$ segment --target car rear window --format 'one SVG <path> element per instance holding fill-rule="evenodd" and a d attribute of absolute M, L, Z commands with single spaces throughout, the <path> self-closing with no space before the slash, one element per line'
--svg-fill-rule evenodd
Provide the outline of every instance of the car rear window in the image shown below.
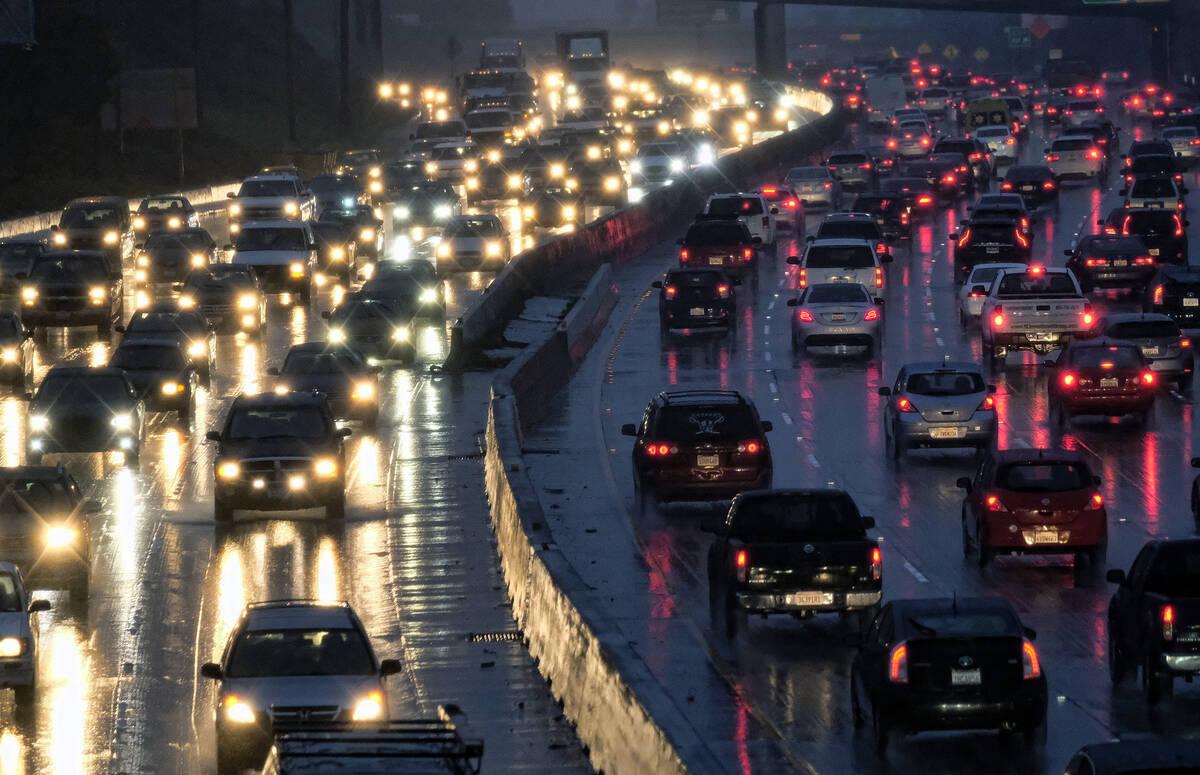
<path fill-rule="evenodd" d="M 1124 339 L 1157 338 L 1179 337 L 1181 333 L 1178 324 L 1172 321 L 1135 321 L 1115 324 L 1107 330 L 1108 336 Z"/>
<path fill-rule="evenodd" d="M 856 164 L 865 163 L 869 161 L 866 155 L 861 153 L 844 153 L 831 155 L 828 160 L 830 165 Z"/>
<path fill-rule="evenodd" d="M 1087 150 L 1092 146 L 1093 142 L 1090 138 L 1076 138 L 1074 139 L 1062 139 L 1056 140 L 1052 143 L 1051 147 L 1053 151 L 1066 151 Z"/>
<path fill-rule="evenodd" d="M 738 506 L 732 531 L 735 536 L 745 541 L 778 541 L 829 540 L 861 538 L 865 535 L 859 511 L 850 497 L 840 493 L 799 493 L 778 495 L 770 497 L 744 499 Z"/>
<path fill-rule="evenodd" d="M 1193 544 L 1166 544 L 1161 549 L 1147 576 L 1145 588 L 1148 592 L 1180 597 L 1200 597 L 1200 546 Z"/>
<path fill-rule="evenodd" d="M 1169 157 L 1155 155 L 1151 156 L 1141 156 L 1133 159 L 1130 165 L 1131 170 L 1135 175 L 1158 174 L 1168 174 L 1172 172 L 1174 167 L 1174 163 Z"/>
<path fill-rule="evenodd" d="M 744 226 L 734 220 L 733 222 L 718 222 L 698 223 L 690 226 L 685 237 L 685 243 L 691 245 L 731 246 L 743 244 L 747 239 L 747 234 Z"/>
<path fill-rule="evenodd" d="M 908 617 L 909 624 L 921 634 L 927 637 L 953 638 L 988 637 L 1015 634 L 1013 623 L 1010 618 L 998 613 L 975 613 L 959 611 L 954 613 L 916 614 Z"/>
<path fill-rule="evenodd" d="M 829 178 L 828 171 L 822 167 L 809 167 L 805 168 L 793 168 L 787 174 L 786 179 L 790 181 L 805 180 L 824 180 Z"/>
<path fill-rule="evenodd" d="M 1140 367 L 1144 364 L 1139 348 L 1131 346 L 1115 346 L 1103 347 L 1092 346 L 1075 348 L 1070 351 L 1069 365 L 1079 368 L 1118 368 L 1127 369 Z"/>
<path fill-rule="evenodd" d="M 1049 169 L 1044 167 L 1030 166 L 1016 166 L 1011 168 L 1006 175 L 1006 180 L 1015 182 L 1018 181 L 1040 181 L 1052 179 L 1052 175 Z"/>
<path fill-rule="evenodd" d="M 756 438 L 761 435 L 758 426 L 748 408 L 744 406 L 696 405 L 692 406 L 667 406 L 661 409 L 657 417 L 656 434 L 667 439 L 688 443 L 709 443 L 739 441 Z"/>
<path fill-rule="evenodd" d="M 823 222 L 818 229 L 817 238 L 852 239 L 878 240 L 881 236 L 879 228 L 874 220 L 861 219 L 856 221 L 831 221 Z"/>
<path fill-rule="evenodd" d="M 916 373 L 909 376 L 905 388 L 905 392 L 916 395 L 933 396 L 955 396 L 968 395 L 981 392 L 985 389 L 984 382 L 979 374 L 964 372 L 938 371 L 939 372 Z"/>
<path fill-rule="evenodd" d="M 1131 198 L 1172 198 L 1177 196 L 1173 182 L 1167 179 L 1142 179 L 1134 182 L 1130 191 Z"/>
<path fill-rule="evenodd" d="M 1005 127 L 992 127 L 977 129 L 976 136 L 981 139 L 996 137 L 1005 137 L 1009 135 L 1009 130 Z"/>
<path fill-rule="evenodd" d="M 1001 280 L 998 295 L 1004 297 L 1036 296 L 1050 294 L 1066 294 L 1075 295 L 1077 291 L 1071 277 L 1064 273 L 1045 273 L 1035 274 L 1026 272 L 1006 274 Z"/>
<path fill-rule="evenodd" d="M 757 198 L 745 197 L 722 197 L 712 199 L 708 204 L 706 212 L 711 215 L 726 216 L 734 215 L 738 216 L 762 214 L 763 210 L 761 201 Z"/>
<path fill-rule="evenodd" d="M 1177 217 L 1171 212 L 1167 211 L 1128 212 L 1122 226 L 1122 231 L 1129 234 L 1168 233 L 1172 234 L 1177 230 L 1178 222 Z"/>
<path fill-rule="evenodd" d="M 804 299 L 805 303 L 819 304 L 824 303 L 871 303 L 871 298 L 862 286 L 848 283 L 818 284 L 810 288 Z"/>
<path fill-rule="evenodd" d="M 709 288 L 714 287 L 725 278 L 717 272 L 694 271 L 690 272 L 684 272 L 671 272 L 667 274 L 664 285 L 672 285 L 699 288 Z"/>
<path fill-rule="evenodd" d="M 814 269 L 848 269 L 869 268 L 875 266 L 875 254 L 871 247 L 854 245 L 848 246 L 830 246 L 814 245 L 809 248 L 805 255 L 804 262 L 804 267 Z"/>
<path fill-rule="evenodd" d="M 1059 461 L 1032 461 L 1004 464 L 998 467 L 995 480 L 997 486 L 1006 490 L 1030 493 L 1049 493 L 1073 491 L 1092 486 L 1090 473 L 1082 463 Z"/>
<path fill-rule="evenodd" d="M 972 224 L 969 228 L 971 241 L 977 244 L 995 243 L 1012 244 L 1015 240 L 1015 226 L 1006 224 Z"/>
<path fill-rule="evenodd" d="M 1000 271 L 1000 268 L 991 267 L 987 268 L 976 268 L 972 273 L 967 284 L 970 285 L 982 284 L 989 285 L 993 282 Z"/>

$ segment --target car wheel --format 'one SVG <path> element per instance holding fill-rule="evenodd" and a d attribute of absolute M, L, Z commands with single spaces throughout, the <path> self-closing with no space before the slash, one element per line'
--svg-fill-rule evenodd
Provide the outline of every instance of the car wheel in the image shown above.
<path fill-rule="evenodd" d="M 1143 689 L 1147 702 L 1152 705 L 1157 704 L 1162 698 L 1171 696 L 1173 692 L 1173 677 L 1169 674 L 1161 674 L 1157 669 L 1151 649 L 1147 647 L 1144 651 L 1146 655 L 1143 661 L 1142 674 Z"/>
<path fill-rule="evenodd" d="M 214 520 L 218 523 L 227 523 L 232 522 L 234 508 L 214 497 Z"/>
<path fill-rule="evenodd" d="M 850 696 L 853 726 L 856 730 L 860 729 L 864 726 L 866 718 L 861 703 L 859 699 L 857 686 L 858 682 L 857 669 L 852 666 L 850 676 Z"/>
<path fill-rule="evenodd" d="M 977 563 L 980 568 L 986 568 L 991 561 L 994 553 L 986 544 L 982 527 L 977 520 L 976 527 Z"/>
<path fill-rule="evenodd" d="M 872 740 L 876 753 L 882 755 L 886 750 L 889 742 L 890 726 L 890 720 L 881 708 L 877 707 L 873 707 L 873 711 L 871 716 L 872 722 Z"/>
<path fill-rule="evenodd" d="M 1187 372 L 1180 375 L 1177 381 L 1178 389 L 1182 392 L 1190 392 L 1192 388 L 1194 375 L 1192 372 Z"/>
<path fill-rule="evenodd" d="M 13 697 L 17 716 L 28 719 L 32 717 L 35 711 L 36 695 L 36 685 L 29 685 L 25 686 L 13 686 Z"/>
<path fill-rule="evenodd" d="M 1108 642 L 1108 664 L 1110 679 L 1113 685 L 1117 686 L 1126 678 L 1129 666 L 1127 657 L 1119 646 L 1119 639 L 1114 631 L 1113 626 L 1110 619 Z"/>
<path fill-rule="evenodd" d="M 959 313 L 959 322 L 961 328 L 966 329 L 969 325 L 969 320 L 966 314 L 965 310 L 960 308 Z"/>
<path fill-rule="evenodd" d="M 345 493 L 343 491 L 333 495 L 325 505 L 325 515 L 327 519 L 340 520 L 345 518 Z"/>

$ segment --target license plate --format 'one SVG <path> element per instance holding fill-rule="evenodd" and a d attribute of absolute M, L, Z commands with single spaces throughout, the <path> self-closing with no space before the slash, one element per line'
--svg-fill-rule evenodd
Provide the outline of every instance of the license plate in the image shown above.
<path fill-rule="evenodd" d="M 720 257 L 710 257 L 709 262 L 710 266 L 720 266 L 724 265 L 724 258 Z"/>
<path fill-rule="evenodd" d="M 955 439 L 960 437 L 963 429 L 958 427 L 935 428 L 930 429 L 931 438 L 938 439 Z"/>
<path fill-rule="evenodd" d="M 830 605 L 833 601 L 833 597 L 831 593 L 815 591 L 807 591 L 788 594 L 784 598 L 786 604 L 794 606 L 815 606 Z"/>
<path fill-rule="evenodd" d="M 1119 386 L 1119 380 L 1116 378 L 1102 378 L 1099 383 L 1101 388 L 1115 388 Z"/>
<path fill-rule="evenodd" d="M 720 463 L 719 455 L 697 455 L 697 466 L 708 468 L 718 467 Z"/>
<path fill-rule="evenodd" d="M 978 686 L 982 684 L 981 671 L 978 667 L 974 669 L 951 669 L 951 684 L 954 686 Z"/>
<path fill-rule="evenodd" d="M 1200 299 L 1196 298 L 1185 298 L 1181 301 L 1184 307 L 1196 307 L 1200 306 Z"/>
<path fill-rule="evenodd" d="M 1031 192 L 1035 190 L 1033 186 L 1022 186 L 1020 190 L 1024 192 Z"/>
<path fill-rule="evenodd" d="M 689 313 L 692 317 L 704 316 L 706 312 L 705 308 L 697 307 L 695 308 L 690 308 Z"/>
<path fill-rule="evenodd" d="M 1059 535 L 1057 530 L 1053 529 L 1046 529 L 1042 530 L 1035 530 L 1033 533 L 1033 544 L 1055 544 L 1059 543 Z"/>
<path fill-rule="evenodd" d="M 1144 356 L 1151 357 L 1157 357 L 1159 354 L 1159 348 L 1156 346 L 1152 347 L 1146 347 L 1142 348 L 1142 352 Z"/>
<path fill-rule="evenodd" d="M 1160 254 L 1160 249 L 1154 248 L 1152 248 L 1148 250 L 1150 256 L 1159 256 Z"/>
<path fill-rule="evenodd" d="M 830 317 L 831 321 L 838 322 L 842 322 L 846 320 L 846 317 L 844 313 L 831 313 Z"/>
<path fill-rule="evenodd" d="M 1113 261 L 1113 266 L 1118 267 L 1128 267 L 1128 260 L 1122 259 L 1117 259 Z"/>
<path fill-rule="evenodd" d="M 986 254 L 992 255 L 999 254 L 1000 250 L 999 247 L 987 247 L 986 250 Z"/>

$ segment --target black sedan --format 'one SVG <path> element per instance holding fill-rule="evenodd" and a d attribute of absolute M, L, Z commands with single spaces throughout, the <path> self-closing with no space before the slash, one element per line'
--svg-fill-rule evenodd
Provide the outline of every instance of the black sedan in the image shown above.
<path fill-rule="evenodd" d="M 372 278 L 361 286 L 362 296 L 390 302 L 393 307 L 398 305 L 413 310 L 416 316 L 438 319 L 444 318 L 446 309 L 444 284 L 432 262 L 417 259 L 401 262 L 386 261 L 379 264 Z"/>
<path fill-rule="evenodd" d="M 1160 267 L 1148 284 L 1143 299 L 1143 311 L 1167 314 L 1184 328 L 1200 327 L 1200 267 L 1165 265 Z"/>
<path fill-rule="evenodd" d="M 873 216 L 887 241 L 892 241 L 911 238 L 911 229 L 910 214 L 907 206 L 902 198 L 892 196 L 869 194 L 861 194 L 855 200 L 849 211 L 867 213 Z"/>
<path fill-rule="evenodd" d="M 710 329 L 717 328 L 729 333 L 735 325 L 736 305 L 734 294 L 735 281 L 718 268 L 692 268 L 669 270 L 663 280 L 654 282 L 653 287 L 660 289 L 659 299 L 660 323 L 662 331 L 682 330 L 686 333 L 696 329 Z"/>
<path fill-rule="evenodd" d="M 181 309 L 198 311 L 203 315 L 208 325 L 215 330 L 258 333 L 265 322 L 266 312 L 266 298 L 252 267 L 244 265 L 215 264 L 203 269 L 193 270 L 179 287 L 178 305 Z"/>
<path fill-rule="evenodd" d="M 138 284 L 149 284 L 182 281 L 192 269 L 201 268 L 217 261 L 217 245 L 207 231 L 201 228 L 174 231 L 160 230 L 153 232 L 140 247 L 136 259 L 135 279 Z"/>
<path fill-rule="evenodd" d="M 357 243 L 353 233 L 353 226 L 337 221 L 320 220 L 310 224 L 317 243 L 318 255 L 318 265 L 323 273 L 335 277 L 344 282 L 350 282 L 354 279 L 356 270 Z"/>
<path fill-rule="evenodd" d="M 1098 234 L 1081 237 L 1075 248 L 1063 251 L 1068 258 L 1066 266 L 1071 270 L 1085 293 L 1097 288 L 1123 288 L 1138 293 L 1144 289 L 1155 272 L 1157 262 L 1149 253 L 1149 249 L 1138 235 L 1129 236 Z"/>
<path fill-rule="evenodd" d="M 885 605 L 866 633 L 851 668 L 851 702 L 855 726 L 871 724 L 875 748 L 882 754 L 893 732 L 989 729 L 1024 732 L 1029 745 L 1037 744 L 1045 734 L 1047 687 L 1039 653 L 1033 643 L 1034 633 L 1023 625 L 1009 602 L 1000 598 L 940 598 L 894 600 Z"/>
<path fill-rule="evenodd" d="M 1042 165 L 1022 165 L 1018 164 L 1009 168 L 1000 187 L 1001 191 L 1020 194 L 1028 208 L 1033 209 L 1048 204 L 1057 204 L 1059 192 L 1058 186 L 1049 167 Z"/>
<path fill-rule="evenodd" d="M 360 352 L 348 345 L 317 341 L 293 345 L 288 351 L 281 368 L 268 368 L 268 374 L 278 377 L 276 392 L 319 392 L 325 395 L 335 418 L 341 420 L 361 420 L 368 429 L 374 429 L 378 420 L 380 400 L 378 378 L 379 367 L 368 365 Z"/>
<path fill-rule="evenodd" d="M 15 296 L 20 292 L 21 276 L 27 276 L 36 258 L 47 251 L 47 246 L 44 240 L 31 237 L 18 237 L 0 240 L 0 296 Z"/>
<path fill-rule="evenodd" d="M 373 365 L 381 361 L 394 360 L 411 363 L 416 355 L 411 311 L 403 308 L 397 308 L 381 300 L 363 297 L 360 292 L 346 295 L 341 304 L 329 311 L 322 312 L 322 317 L 328 321 L 328 340 L 333 343 L 345 343 L 355 348 Z"/>
<path fill-rule="evenodd" d="M 193 414 L 198 375 L 176 339 L 159 339 L 139 338 L 123 340 L 110 359 L 108 366 L 123 370 L 147 411 L 176 412 L 181 423 L 188 424 Z"/>
<path fill-rule="evenodd" d="M 177 342 L 183 351 L 190 365 L 197 373 L 202 384 L 208 386 L 212 373 L 215 354 L 214 338 L 205 316 L 196 310 L 181 309 L 178 303 L 173 301 L 161 301 L 137 311 L 126 326 L 118 326 L 114 329 L 123 334 L 122 342 L 140 339 L 169 339 Z"/>

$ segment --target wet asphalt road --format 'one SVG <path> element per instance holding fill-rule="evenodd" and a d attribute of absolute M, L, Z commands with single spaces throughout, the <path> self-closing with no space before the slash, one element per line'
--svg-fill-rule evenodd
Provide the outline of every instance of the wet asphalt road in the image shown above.
<path fill-rule="evenodd" d="M 802 252 L 802 235 L 783 234 L 775 252 L 760 261 L 756 280 L 739 287 L 737 329 L 729 339 L 660 337 L 654 280 L 677 261 L 672 240 L 616 273 L 623 299 L 598 346 L 540 432 L 527 435 L 526 445 L 542 451 L 531 465 L 559 542 L 589 583 L 606 595 L 650 666 L 712 748 L 743 773 L 793 771 L 830 775 L 850 772 L 1007 773 L 1060 772 L 1073 751 L 1085 743 L 1147 735 L 1190 736 L 1200 720 L 1200 691 L 1179 681 L 1175 697 L 1151 713 L 1135 680 L 1114 691 L 1107 676 L 1105 612 L 1111 591 L 1100 570 L 1073 569 L 1070 557 L 1001 557 L 982 573 L 962 552 L 960 534 L 961 494 L 954 481 L 973 472 L 970 452 L 918 452 L 896 464 L 884 454 L 880 385 L 890 385 L 902 364 L 947 356 L 981 361 L 978 327 L 960 328 L 947 236 L 966 215 L 966 200 L 916 228 L 911 245 L 899 248 L 889 270 L 884 339 L 879 356 L 866 360 L 794 356 L 786 300 L 794 295 L 797 276 L 785 257 Z M 850 626 L 826 617 L 802 623 L 786 618 L 754 619 L 733 645 L 710 630 L 705 563 L 710 537 L 697 528 L 705 507 L 672 506 L 637 515 L 629 460 L 632 440 L 619 434 L 622 423 L 636 422 L 650 398 L 661 389 L 715 387 L 740 389 L 773 424 L 774 486 L 845 487 L 865 513 L 876 517 L 885 557 L 884 597 L 1003 595 L 1034 630 L 1050 686 L 1048 742 L 1030 755 L 1018 744 L 989 734 L 919 735 L 894 744 L 883 761 L 876 758 L 864 734 L 853 730 L 848 693 Z M 1148 430 L 1131 421 L 1075 420 L 1061 444 L 1084 450 L 1103 479 L 1109 518 L 1108 566 L 1127 568 L 1147 538 L 1193 534 L 1187 496 L 1192 482 L 1193 396 L 1163 392 Z M 1030 352 L 996 377 L 1001 448 L 1053 445 L 1047 422 L 1046 371 Z M 1066 249 L 1117 201 L 1113 172 L 1107 185 L 1065 184 L 1058 210 L 1043 210 L 1036 226 L 1035 261 L 1061 267 Z M 1126 297 L 1093 296 L 1099 311 L 1134 309 Z M 1036 123 L 1022 158 L 1041 158 L 1043 128 Z M 636 556 L 612 549 L 631 536 L 636 540 Z M 810 213 L 806 226 L 811 234 L 821 217 Z M 1199 221 L 1188 230 L 1193 241 L 1200 237 Z M 1197 174 L 1185 176 L 1194 191 Z"/>

